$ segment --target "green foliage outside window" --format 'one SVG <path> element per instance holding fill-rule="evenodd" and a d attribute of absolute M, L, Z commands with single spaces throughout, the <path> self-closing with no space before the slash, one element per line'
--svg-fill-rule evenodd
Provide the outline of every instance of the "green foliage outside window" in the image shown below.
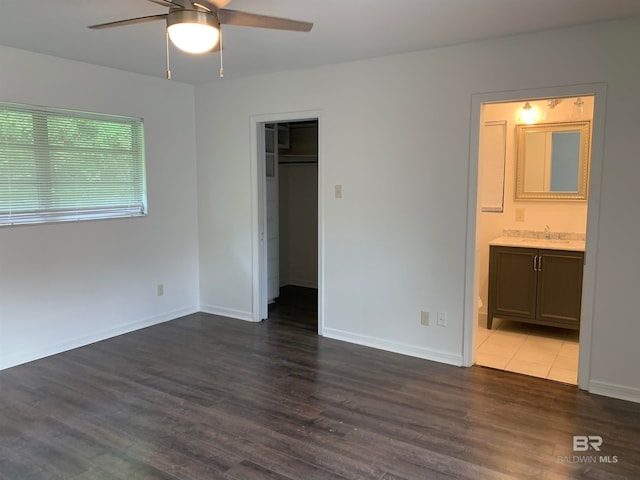
<path fill-rule="evenodd" d="M 143 132 L 142 121 L 138 119 L 0 103 L 0 225 L 143 215 L 146 211 Z"/>

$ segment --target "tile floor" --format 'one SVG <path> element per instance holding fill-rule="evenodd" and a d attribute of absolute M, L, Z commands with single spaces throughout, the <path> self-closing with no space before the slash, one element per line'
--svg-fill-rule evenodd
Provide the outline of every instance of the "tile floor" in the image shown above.
<path fill-rule="evenodd" d="M 476 364 L 483 366 L 549 379 L 570 384 L 577 384 L 578 354 L 578 331 L 514 322 L 494 318 L 493 329 L 487 330 L 484 320 L 479 327 L 477 338 L 478 344 Z"/>

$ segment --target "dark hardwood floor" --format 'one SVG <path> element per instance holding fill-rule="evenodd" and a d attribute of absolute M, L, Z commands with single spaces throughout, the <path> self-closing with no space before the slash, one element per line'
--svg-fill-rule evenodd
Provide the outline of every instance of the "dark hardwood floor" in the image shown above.
<path fill-rule="evenodd" d="M 369 479 L 384 480 L 433 479 L 640 479 L 640 405 L 591 395 L 572 387 L 526 376 L 480 368 L 458 368 L 318 337 L 315 333 L 313 301 L 288 303 L 283 299 L 271 307 L 271 320 L 256 324 L 205 314 L 196 314 L 0 372 L 0 480 L 65 479 L 258 479 L 281 480 Z M 572 435 L 600 435 L 604 440 L 600 452 L 573 452 Z M 618 463 L 602 463 L 600 455 Z"/>
<path fill-rule="evenodd" d="M 316 289 L 287 285 L 280 288 L 280 294 L 273 304 L 269 305 L 269 321 L 280 325 L 301 328 L 314 333 L 318 333 L 318 293 Z"/>

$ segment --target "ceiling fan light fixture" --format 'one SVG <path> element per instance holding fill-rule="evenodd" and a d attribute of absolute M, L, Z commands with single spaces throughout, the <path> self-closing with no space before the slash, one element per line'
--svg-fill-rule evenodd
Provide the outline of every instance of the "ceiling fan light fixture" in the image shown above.
<path fill-rule="evenodd" d="M 194 10 L 177 10 L 168 14 L 167 21 L 167 30 L 169 37 L 174 45 L 178 48 L 188 53 L 197 54 L 203 53 L 213 50 L 219 39 L 219 24 L 216 18 L 213 14 L 206 12 Z"/>

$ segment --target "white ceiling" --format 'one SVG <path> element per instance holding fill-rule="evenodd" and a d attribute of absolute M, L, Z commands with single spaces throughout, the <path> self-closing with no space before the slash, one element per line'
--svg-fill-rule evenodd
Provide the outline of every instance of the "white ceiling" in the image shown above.
<path fill-rule="evenodd" d="M 225 77 L 230 78 L 302 68 L 425 49 L 560 27 L 640 15 L 640 0 L 233 0 L 226 8 L 315 22 L 311 33 L 288 32 L 228 26 L 223 28 Z M 0 44 L 23 49 L 160 77 L 166 72 L 164 21 L 104 30 L 89 30 L 85 26 L 126 18 L 167 12 L 165 7 L 143 0 L 0 0 Z M 191 56 L 172 49 L 171 60 L 174 80 L 197 84 L 217 80 L 219 53 Z"/>

